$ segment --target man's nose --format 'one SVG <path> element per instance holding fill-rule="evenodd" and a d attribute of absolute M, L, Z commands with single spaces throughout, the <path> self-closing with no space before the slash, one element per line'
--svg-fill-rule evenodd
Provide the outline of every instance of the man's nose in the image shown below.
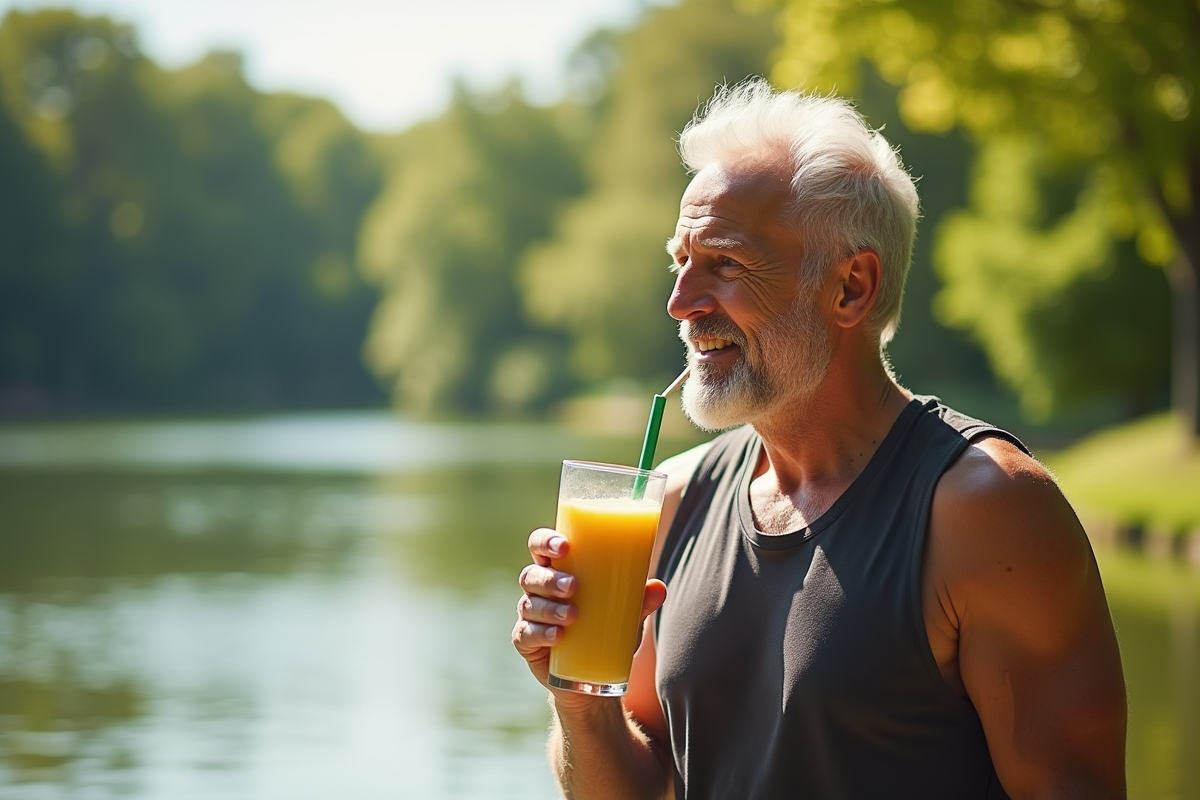
<path fill-rule="evenodd" d="M 716 302 L 706 275 L 703 270 L 697 269 L 690 261 L 680 267 L 677 274 L 675 284 L 667 304 L 668 313 L 675 319 L 680 321 L 697 319 L 712 314 L 716 307 Z"/>

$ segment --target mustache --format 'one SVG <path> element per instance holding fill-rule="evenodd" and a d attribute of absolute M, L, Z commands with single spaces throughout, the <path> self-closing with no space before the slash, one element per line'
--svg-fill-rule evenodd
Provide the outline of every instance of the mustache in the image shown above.
<path fill-rule="evenodd" d="M 741 329 L 727 318 L 709 315 L 695 320 L 682 320 L 679 325 L 679 337 L 685 344 L 693 339 L 716 338 L 727 339 L 739 346 L 744 346 L 746 339 Z"/>

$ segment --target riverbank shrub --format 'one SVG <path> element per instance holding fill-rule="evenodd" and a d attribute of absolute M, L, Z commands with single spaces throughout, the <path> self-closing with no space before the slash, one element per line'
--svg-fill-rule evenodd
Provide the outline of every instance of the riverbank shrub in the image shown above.
<path fill-rule="evenodd" d="M 1069 499 L 1082 511 L 1102 515 L 1121 525 L 1165 529 L 1182 534 L 1200 535 L 1200 448 L 1189 442 L 1177 417 L 1164 413 L 1142 418 L 1127 424 L 1105 429 L 1082 440 L 1067 450 L 1047 459 Z"/>

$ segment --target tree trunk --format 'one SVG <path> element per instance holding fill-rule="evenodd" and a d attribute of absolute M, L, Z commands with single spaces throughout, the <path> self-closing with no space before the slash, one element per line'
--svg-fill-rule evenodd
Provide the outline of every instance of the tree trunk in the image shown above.
<path fill-rule="evenodd" d="M 1193 444 L 1200 442 L 1200 163 L 1194 163 L 1189 168 L 1190 208 L 1186 216 L 1172 214 L 1165 207 L 1179 246 L 1176 257 L 1167 272 L 1172 296 L 1172 407 L 1184 422 Z"/>
<path fill-rule="evenodd" d="M 1183 420 L 1193 442 L 1200 440 L 1200 282 L 1195 265 L 1181 247 L 1168 271 L 1172 297 L 1172 407 Z"/>

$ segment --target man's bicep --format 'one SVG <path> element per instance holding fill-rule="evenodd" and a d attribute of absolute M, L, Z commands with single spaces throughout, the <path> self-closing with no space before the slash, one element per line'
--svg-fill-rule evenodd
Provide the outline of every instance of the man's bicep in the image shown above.
<path fill-rule="evenodd" d="M 941 560 L 959 619 L 959 665 L 963 683 L 980 716 L 999 777 L 1011 795 L 1034 797 L 1124 797 L 1125 692 L 1118 649 L 1100 578 L 1090 546 L 1072 511 L 1048 474 L 1027 457 L 1005 461 L 1003 452 L 998 464 L 979 463 L 967 481 L 946 496 L 953 502 L 935 502 L 935 518 L 931 525 L 956 527 L 951 537 L 941 528 L 933 541 L 952 541 L 950 558 Z"/>
<path fill-rule="evenodd" d="M 975 613 L 963 629 L 960 656 L 963 683 L 980 716 L 998 774 L 1012 796 L 1045 797 L 1123 797 L 1125 709 L 1124 684 L 1111 626 L 1096 602 L 1080 598 L 1065 599 L 1060 592 L 1030 593 L 1029 598 L 1046 602 L 1024 624 L 1013 621 L 1024 610 L 1019 603 L 995 614 Z M 1034 627 L 1061 629 L 1064 638 L 1060 646 L 1048 647 Z M 1048 616 L 1059 617 L 1049 624 L 1037 618 Z"/>

